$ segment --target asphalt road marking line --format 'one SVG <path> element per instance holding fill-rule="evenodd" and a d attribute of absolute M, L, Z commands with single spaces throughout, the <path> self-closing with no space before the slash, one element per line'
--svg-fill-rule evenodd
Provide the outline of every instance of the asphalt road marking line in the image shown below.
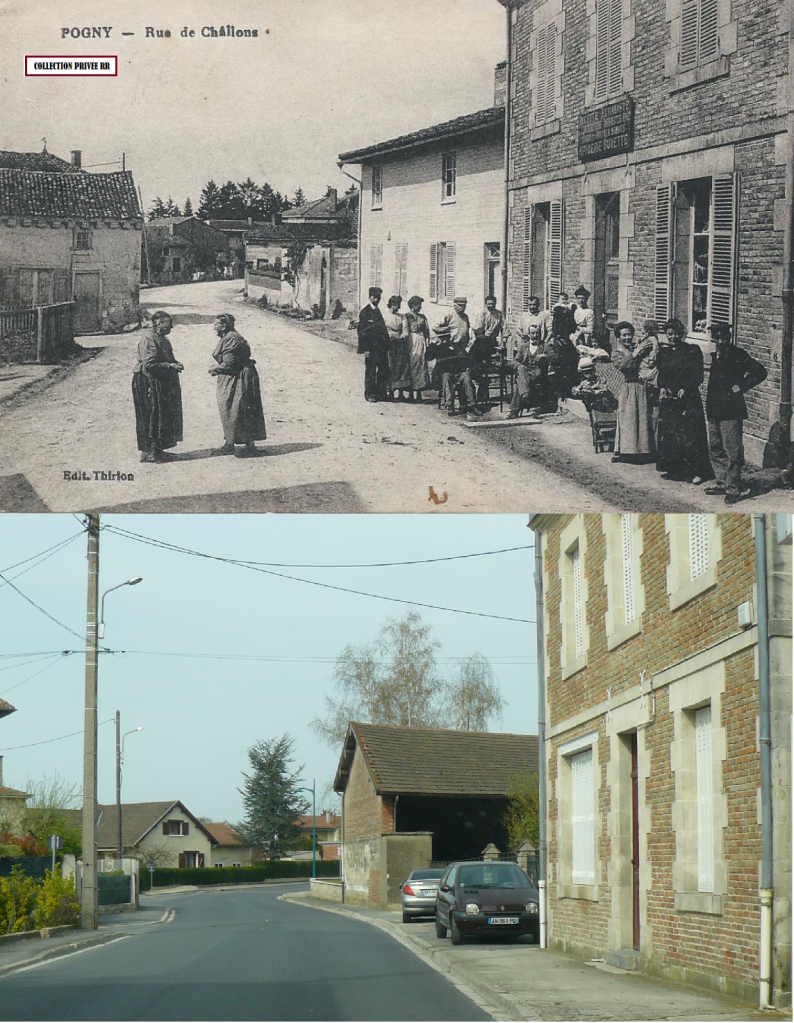
<path fill-rule="evenodd" d="M 15 975 L 19 973 L 26 972 L 82 954 L 101 948 L 105 948 L 111 944 L 116 943 L 132 936 L 133 935 L 122 935 L 102 944 L 98 944 L 59 956 L 54 956 L 37 963 L 21 967 L 17 970 L 11 972 Z"/>

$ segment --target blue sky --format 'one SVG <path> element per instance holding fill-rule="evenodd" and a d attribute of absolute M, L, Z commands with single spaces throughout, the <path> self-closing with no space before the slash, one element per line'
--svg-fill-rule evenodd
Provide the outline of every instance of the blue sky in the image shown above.
<path fill-rule="evenodd" d="M 180 798 L 195 815 L 236 822 L 243 812 L 238 788 L 247 765 L 246 750 L 255 741 L 289 733 L 296 741 L 296 766 L 304 764 L 307 785 L 316 778 L 318 797 L 335 772 L 340 750 L 321 745 L 308 725 L 330 690 L 333 661 L 344 646 L 371 641 L 386 618 L 403 614 L 407 605 L 337 591 L 147 545 L 104 528 L 101 535 L 100 593 L 132 576 L 143 576 L 142 584 L 118 590 L 107 597 L 105 645 L 128 653 L 100 656 L 99 721 L 107 721 L 120 709 L 123 731 L 144 726 L 125 742 L 124 802 Z M 106 516 L 101 523 L 219 557 L 304 566 L 415 561 L 532 545 L 527 516 L 232 516 Z M 18 709 L 0 721 L 0 742 L 5 784 L 18 788 L 57 771 L 66 781 L 81 784 L 84 669 L 80 639 L 58 626 L 0 580 L 0 696 Z M 517 619 L 534 620 L 533 550 L 518 550 L 507 554 L 393 568 L 272 568 L 276 572 L 415 602 Z M 54 515 L 4 515 L 0 521 L 0 569 L 27 597 L 80 636 L 84 636 L 86 600 L 86 542 L 79 516 Z M 524 733 L 537 731 L 535 625 L 437 610 L 419 609 L 441 643 L 440 662 L 479 651 L 492 660 L 507 705 L 499 731 Z M 115 801 L 115 731 L 111 722 L 99 728 L 99 801 Z M 73 536 L 77 539 L 39 564 L 9 567 Z M 64 650 L 79 652 L 35 660 L 36 654 Z M 53 742 L 45 741 L 74 731 L 80 734 Z"/>

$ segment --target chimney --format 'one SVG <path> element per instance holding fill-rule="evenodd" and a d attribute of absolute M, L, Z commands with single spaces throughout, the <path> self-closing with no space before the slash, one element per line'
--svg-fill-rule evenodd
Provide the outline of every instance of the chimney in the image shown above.
<path fill-rule="evenodd" d="M 254 217 L 250 216 L 247 218 L 247 222 L 249 226 L 253 224 L 253 218 Z"/>
<path fill-rule="evenodd" d="M 327 824 L 331 824 L 333 819 L 333 815 L 332 811 L 328 810 L 326 810 L 325 815 L 326 822 Z"/>
<path fill-rule="evenodd" d="M 327 193 L 327 196 L 331 201 L 333 205 L 333 209 L 335 210 L 338 203 L 338 191 L 334 188 L 330 188 Z"/>
<path fill-rule="evenodd" d="M 71 150 L 71 162 L 72 166 L 78 169 L 82 167 L 82 150 Z"/>
<path fill-rule="evenodd" d="M 496 65 L 494 75 L 494 107 L 501 108 L 506 107 L 507 69 L 507 62 L 504 61 Z"/>

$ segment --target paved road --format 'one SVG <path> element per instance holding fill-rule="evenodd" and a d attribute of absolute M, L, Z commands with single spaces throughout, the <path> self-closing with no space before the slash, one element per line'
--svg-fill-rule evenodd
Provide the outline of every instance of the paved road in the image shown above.
<path fill-rule="evenodd" d="M 390 937 L 366 923 L 336 915 L 315 912 L 278 900 L 281 889 L 195 893 L 172 898 L 177 911 L 173 922 L 144 929 L 120 940 L 0 978 L 0 1020 L 484 1020 L 492 1018 L 436 971 Z"/>
<path fill-rule="evenodd" d="M 3 410 L 0 443 L 0 510 L 13 511 L 253 511 L 344 512 L 433 510 L 428 487 L 448 496 L 443 511 L 522 511 L 551 506 L 596 511 L 604 507 L 603 498 L 539 465 L 530 466 L 517 454 L 438 412 L 434 407 L 403 404 L 372 405 L 363 401 L 363 360 L 350 347 L 316 335 L 289 320 L 241 303 L 240 282 L 220 282 L 144 291 L 147 307 L 169 309 L 175 318 L 171 337 L 177 357 L 186 365 L 182 378 L 186 440 L 177 448 L 177 461 L 163 465 L 139 465 L 130 386 L 137 334 L 80 339 L 83 345 L 97 350 L 97 355 L 61 380 Z M 213 455 L 222 442 L 213 379 L 206 374 L 216 338 L 211 328 L 215 313 L 233 310 L 239 330 L 248 338 L 260 372 L 269 435 L 260 458 L 245 460 Z M 134 475 L 133 481 L 93 480 L 93 471 Z M 64 472 L 86 471 L 90 480 L 64 480 Z"/>

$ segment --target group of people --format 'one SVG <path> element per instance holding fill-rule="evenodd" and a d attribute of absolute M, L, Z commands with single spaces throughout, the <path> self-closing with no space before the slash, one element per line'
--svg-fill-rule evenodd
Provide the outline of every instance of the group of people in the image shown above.
<path fill-rule="evenodd" d="M 173 326 L 172 318 L 165 310 L 152 314 L 150 328 L 144 331 L 139 340 L 132 382 L 138 448 L 141 462 L 164 462 L 176 457 L 168 451 L 183 440 L 183 415 L 180 377 L 185 365 L 177 360 L 168 336 Z M 235 330 L 235 317 L 224 312 L 215 318 L 214 327 L 218 340 L 212 355 L 214 361 L 207 372 L 216 378 L 217 402 L 225 441 L 216 453 L 247 457 L 256 454 L 255 441 L 267 438 L 258 374 L 248 342 Z"/>
<path fill-rule="evenodd" d="M 686 328 L 678 318 L 671 318 L 660 328 L 654 320 L 646 320 L 640 334 L 628 320 L 619 322 L 611 333 L 596 333 L 595 311 L 589 307 L 590 292 L 582 285 L 575 291 L 573 304 L 563 292 L 550 310 L 543 310 L 538 296 L 531 296 L 517 324 L 516 337 L 507 331 L 494 296 L 489 296 L 481 315 L 472 324 L 466 312 L 467 299 L 456 296 L 451 310 L 431 332 L 418 295 L 409 299 L 407 313 L 401 314 L 402 297 L 392 295 L 383 314 L 379 308 L 383 290 L 374 286 L 358 320 L 358 351 L 365 355 L 365 396 L 368 401 L 419 400 L 428 388 L 439 391 L 441 407 L 454 415 L 456 394 L 468 419 L 475 420 L 488 408 L 489 380 L 498 360 L 499 370 L 513 377 L 513 391 L 508 418 L 557 412 L 560 399 L 579 398 L 591 406 L 600 399 L 608 401 L 617 421 L 613 462 L 654 462 L 662 478 L 704 485 L 708 494 L 723 495 L 729 505 L 749 495 L 742 483 L 744 420 L 748 417 L 744 394 L 767 378 L 764 367 L 734 343 L 730 324 L 718 323 L 708 328 L 714 345 L 704 409 L 700 391 L 704 378 L 704 360 L 700 346 L 686 341 Z"/>

